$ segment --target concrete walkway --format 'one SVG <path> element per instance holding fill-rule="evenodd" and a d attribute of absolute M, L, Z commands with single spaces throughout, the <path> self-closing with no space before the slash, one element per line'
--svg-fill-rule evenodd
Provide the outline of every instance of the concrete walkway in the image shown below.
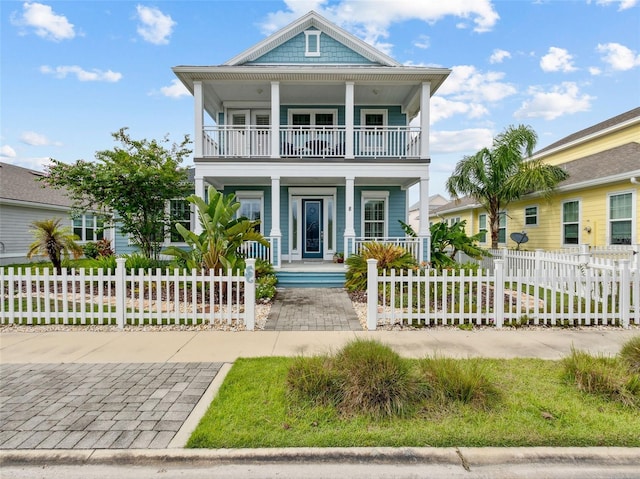
<path fill-rule="evenodd" d="M 277 290 L 277 294 L 265 327 L 269 331 L 357 331 L 362 329 L 351 301 L 345 290 L 341 288 L 286 288 Z"/>

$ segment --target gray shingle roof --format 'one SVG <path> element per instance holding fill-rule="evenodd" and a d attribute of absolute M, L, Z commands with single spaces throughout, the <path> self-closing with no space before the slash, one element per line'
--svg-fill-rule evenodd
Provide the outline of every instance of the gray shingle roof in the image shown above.
<path fill-rule="evenodd" d="M 547 151 L 552 150 L 561 146 L 567 144 L 596 133 L 600 131 L 605 130 L 619 124 L 640 116 L 640 107 L 638 107 L 633 109 L 592 126 L 569 135 L 537 151 L 533 156 L 537 156 Z"/>
<path fill-rule="evenodd" d="M 637 175 L 640 170 L 640 143 L 632 142 L 565 163 L 558 165 L 563 168 L 569 173 L 569 178 L 559 184 L 559 187 L 564 187 L 596 179 L 604 179 L 624 174 Z"/>
<path fill-rule="evenodd" d="M 72 203 L 62 190 L 58 190 L 45 186 L 44 183 L 38 181 L 38 179 L 44 176 L 44 173 L 10 164 L 0 162 L 0 199 L 19 201 L 59 206 L 70 207 Z"/>

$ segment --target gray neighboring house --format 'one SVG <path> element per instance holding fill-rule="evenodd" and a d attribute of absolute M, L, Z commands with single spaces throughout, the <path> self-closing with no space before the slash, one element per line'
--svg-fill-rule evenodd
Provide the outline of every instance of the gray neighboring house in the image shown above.
<path fill-rule="evenodd" d="M 44 173 L 6 163 L 0 162 L 0 265 L 27 262 L 26 253 L 34 238 L 30 232 L 33 221 L 57 218 L 63 219 L 63 224 L 70 227 L 80 239 L 80 243 L 96 240 L 102 238 L 97 217 L 92 214 L 87 214 L 71 217 L 72 203 L 62 190 L 57 190 L 46 186 L 38 180 Z"/>

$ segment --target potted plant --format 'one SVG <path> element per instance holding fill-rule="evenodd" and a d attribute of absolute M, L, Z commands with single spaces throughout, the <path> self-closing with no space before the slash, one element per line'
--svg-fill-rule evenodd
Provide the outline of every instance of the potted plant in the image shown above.
<path fill-rule="evenodd" d="M 336 263 L 343 263 L 344 261 L 344 253 L 340 252 L 336 252 L 333 256 L 333 262 Z"/>

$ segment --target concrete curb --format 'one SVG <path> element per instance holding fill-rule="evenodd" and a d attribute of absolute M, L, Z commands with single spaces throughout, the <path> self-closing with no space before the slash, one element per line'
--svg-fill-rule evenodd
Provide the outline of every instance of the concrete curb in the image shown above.
<path fill-rule="evenodd" d="M 604 466 L 640 466 L 640 448 L 607 447 L 569 448 L 539 447 L 519 448 L 404 448 L 381 447 L 377 448 L 315 448 L 227 449 L 205 450 L 201 449 L 125 450 L 93 449 L 81 450 L 0 450 L 0 466 L 33 465 L 92 465 L 127 464 L 138 465 L 161 464 L 165 465 L 187 463 L 191 466 L 221 464 L 298 463 L 319 463 L 372 464 L 405 464 L 458 465 L 466 469 L 496 465 L 535 464 L 593 465 Z"/>

